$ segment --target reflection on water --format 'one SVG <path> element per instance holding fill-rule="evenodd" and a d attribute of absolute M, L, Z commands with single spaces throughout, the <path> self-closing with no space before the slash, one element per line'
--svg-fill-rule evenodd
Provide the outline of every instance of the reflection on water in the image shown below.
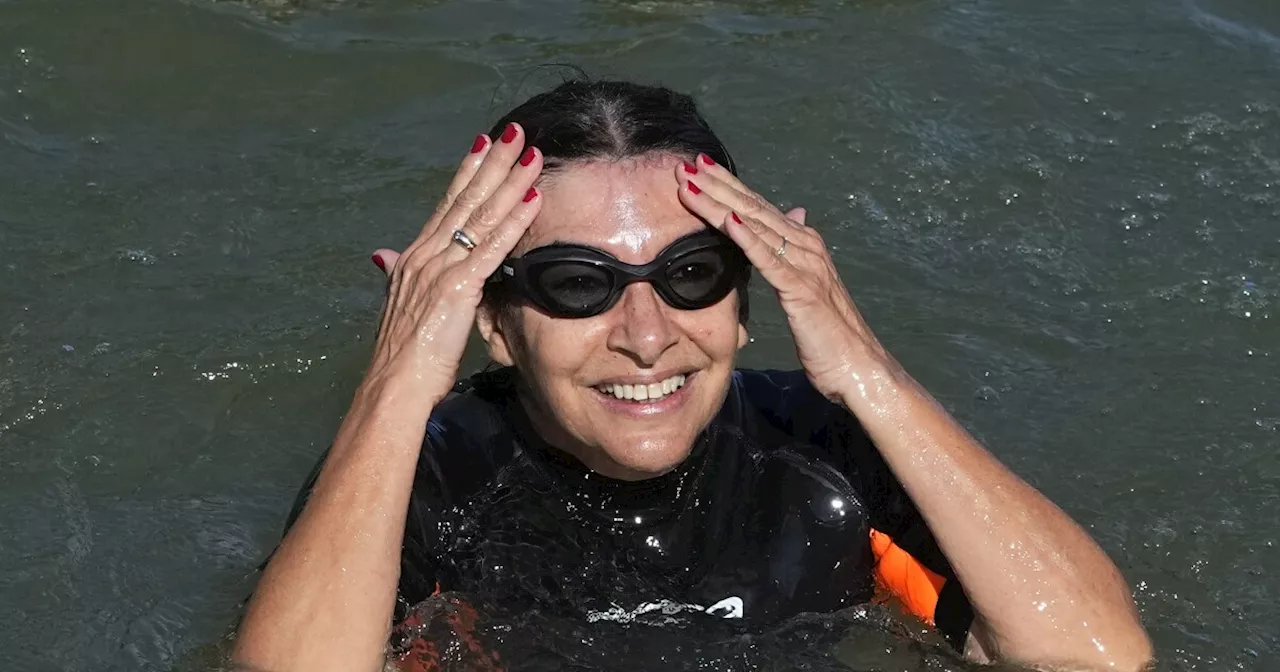
<path fill-rule="evenodd" d="M 1279 5 L 1261 0 L 1018 3 L 990 0 L 883 2 L 529 2 L 124 0 L 109 6 L 77 0 L 0 1 L 0 512 L 0 646 L 16 669 L 200 669 L 212 666 L 300 482 L 331 436 L 364 364 L 382 284 L 366 253 L 409 240 L 476 131 L 559 74 L 532 66 L 571 61 L 599 74 L 658 81 L 696 94 L 753 184 L 785 205 L 804 205 L 833 248 L 852 293 L 896 355 L 1008 463 L 1089 527 L 1130 579 L 1166 670 L 1280 669 L 1276 511 L 1280 266 Z M 598 646 L 602 636 L 633 648 L 632 660 L 764 670 L 804 663 L 812 669 L 964 669 L 945 652 L 910 643 L 875 610 L 799 622 L 755 640 L 681 642 L 676 632 L 589 632 L 527 616 L 547 637 L 520 639 L 520 622 L 484 624 L 506 646 L 549 670 L 621 650 Z M 785 323 L 760 282 L 746 366 L 794 366 Z"/>

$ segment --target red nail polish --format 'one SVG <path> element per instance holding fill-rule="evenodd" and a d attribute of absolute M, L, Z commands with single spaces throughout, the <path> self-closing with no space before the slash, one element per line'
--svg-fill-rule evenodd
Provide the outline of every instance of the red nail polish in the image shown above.
<path fill-rule="evenodd" d="M 519 160 L 519 164 L 522 166 L 527 166 L 531 164 L 536 156 L 536 153 L 533 147 L 527 147 Z"/>
<path fill-rule="evenodd" d="M 743 222 L 736 212 L 731 212 L 731 217 L 734 222 L 738 224 L 742 224 Z"/>
<path fill-rule="evenodd" d="M 518 132 L 514 123 L 509 123 L 505 128 L 501 136 L 501 141 L 508 144 L 514 141 Z"/>
<path fill-rule="evenodd" d="M 380 268 L 378 269 L 385 271 L 385 263 L 379 254 L 374 254 L 371 258 L 373 262 Z"/>
<path fill-rule="evenodd" d="M 714 166 L 718 164 L 708 155 L 703 153 L 698 156 L 705 164 L 709 166 Z"/>
<path fill-rule="evenodd" d="M 485 135 L 481 134 L 476 137 L 469 153 L 473 154 L 481 152 L 487 145 L 488 141 Z"/>
<path fill-rule="evenodd" d="M 686 161 L 687 162 L 683 162 L 683 168 L 686 173 L 693 175 L 697 174 L 698 172 L 697 168 L 693 165 Z"/>
<path fill-rule="evenodd" d="M 692 181 L 687 181 L 687 188 L 691 193 L 696 195 L 701 193 L 701 189 Z"/>
<path fill-rule="evenodd" d="M 538 195 L 536 189 L 531 187 L 526 193 L 523 199 L 523 202 L 526 203 L 530 202 L 535 199 Z"/>

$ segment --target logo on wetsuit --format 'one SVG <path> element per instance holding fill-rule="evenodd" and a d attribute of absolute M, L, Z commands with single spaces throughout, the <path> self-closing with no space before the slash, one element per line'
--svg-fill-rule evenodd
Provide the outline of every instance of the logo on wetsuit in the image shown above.
<path fill-rule="evenodd" d="M 665 616 L 673 616 L 687 612 L 700 612 L 723 618 L 744 618 L 744 603 L 740 597 L 730 596 L 708 607 L 690 603 L 680 603 L 665 599 L 654 602 L 646 602 L 629 611 L 617 606 L 604 611 L 590 611 L 587 616 L 588 622 L 610 621 L 622 623 L 628 623 L 643 615 L 658 612 Z"/>

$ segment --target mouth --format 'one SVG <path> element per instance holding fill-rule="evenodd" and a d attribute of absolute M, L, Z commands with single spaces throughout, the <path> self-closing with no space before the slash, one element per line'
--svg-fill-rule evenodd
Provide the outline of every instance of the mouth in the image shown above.
<path fill-rule="evenodd" d="M 595 398 L 610 412 L 618 416 L 636 419 L 651 418 L 675 411 L 683 407 L 691 398 L 691 390 L 697 379 L 697 370 L 672 374 L 652 382 L 637 380 L 626 382 L 622 380 L 597 384 L 591 388 L 595 391 Z"/>
<path fill-rule="evenodd" d="M 629 401 L 635 403 L 655 403 L 674 394 L 685 386 L 691 376 L 683 374 L 677 374 L 653 383 L 638 383 L 634 384 L 618 383 L 607 383 L 598 385 L 594 388 L 603 395 L 610 396 L 619 401 Z"/>

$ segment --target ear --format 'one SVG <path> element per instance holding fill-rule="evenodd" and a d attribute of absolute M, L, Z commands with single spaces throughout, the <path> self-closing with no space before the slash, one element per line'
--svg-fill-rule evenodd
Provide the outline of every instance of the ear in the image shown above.
<path fill-rule="evenodd" d="M 750 341 L 749 335 L 745 325 L 739 322 L 738 327 L 738 349 L 741 349 L 747 345 Z"/>
<path fill-rule="evenodd" d="M 489 356 L 493 361 L 503 366 L 510 366 L 514 365 L 511 349 L 511 343 L 495 308 L 483 305 L 477 310 L 476 323 L 481 336 L 486 343 Z"/>

